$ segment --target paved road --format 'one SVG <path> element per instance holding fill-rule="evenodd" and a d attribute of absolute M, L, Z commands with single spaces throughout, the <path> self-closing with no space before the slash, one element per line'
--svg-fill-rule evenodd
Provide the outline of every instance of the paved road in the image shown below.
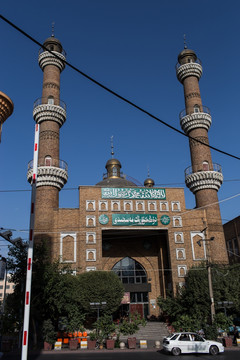
<path fill-rule="evenodd" d="M 53 351 L 49 353 L 46 352 L 37 354 L 29 353 L 28 360 L 95 360 L 169 360 L 175 358 L 171 355 L 166 354 L 161 351 L 153 350 L 142 350 L 138 351 L 134 350 L 123 350 L 119 351 L 113 350 L 103 350 L 89 351 L 78 351 L 74 352 L 64 351 Z M 207 354 L 189 355 L 181 355 L 176 359 L 181 360 L 214 360 L 239 360 L 240 349 L 232 350 L 234 349 L 226 349 L 225 353 L 218 355 L 214 357 Z M 10 353 L 5 355 L 1 358 L 4 360 L 20 360 L 22 355 Z"/>

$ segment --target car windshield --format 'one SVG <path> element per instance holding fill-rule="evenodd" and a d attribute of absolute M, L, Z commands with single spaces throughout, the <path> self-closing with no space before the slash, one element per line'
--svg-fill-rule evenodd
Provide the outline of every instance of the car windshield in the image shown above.
<path fill-rule="evenodd" d="M 180 334 L 175 334 L 169 339 L 171 340 L 175 340 L 179 335 Z"/>

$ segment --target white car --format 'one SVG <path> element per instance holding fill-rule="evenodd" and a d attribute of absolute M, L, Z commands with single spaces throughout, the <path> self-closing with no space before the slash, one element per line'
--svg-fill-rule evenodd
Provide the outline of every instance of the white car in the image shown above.
<path fill-rule="evenodd" d="M 163 350 L 167 352 L 171 352 L 173 356 L 174 355 L 179 355 L 182 353 L 208 353 L 212 355 L 216 355 L 221 352 L 224 352 L 224 346 L 219 342 L 204 339 L 204 338 L 196 333 L 188 332 L 182 332 L 180 333 L 175 333 L 163 339 Z"/>

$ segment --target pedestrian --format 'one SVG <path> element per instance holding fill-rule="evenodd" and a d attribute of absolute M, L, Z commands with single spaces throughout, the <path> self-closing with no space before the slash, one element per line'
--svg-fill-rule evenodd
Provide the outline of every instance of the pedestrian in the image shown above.
<path fill-rule="evenodd" d="M 239 333 L 238 329 L 236 325 L 233 325 L 233 336 L 234 334 L 233 340 L 233 344 L 237 345 L 237 340 L 239 337 Z"/>

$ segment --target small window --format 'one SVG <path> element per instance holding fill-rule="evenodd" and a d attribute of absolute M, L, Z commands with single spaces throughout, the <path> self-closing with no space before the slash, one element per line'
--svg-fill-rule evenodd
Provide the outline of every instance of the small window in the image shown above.
<path fill-rule="evenodd" d="M 86 210 L 89 211 L 95 211 L 95 201 L 93 200 L 86 200 Z"/>
<path fill-rule="evenodd" d="M 87 249 L 86 252 L 86 260 L 89 261 L 96 261 L 96 250 L 94 249 Z"/>
<path fill-rule="evenodd" d="M 200 108 L 199 105 L 195 104 L 197 105 L 194 105 L 194 113 L 199 113 L 200 112 Z"/>
<path fill-rule="evenodd" d="M 94 232 L 87 232 L 86 235 L 86 243 L 89 244 L 95 244 L 96 242 L 96 233 Z"/>
<path fill-rule="evenodd" d="M 182 232 L 176 232 L 174 233 L 175 243 L 184 243 L 184 237 Z"/>
<path fill-rule="evenodd" d="M 51 166 L 52 164 L 52 160 L 51 156 L 46 156 L 45 159 L 45 166 Z"/>
<path fill-rule="evenodd" d="M 160 201 L 160 211 L 169 211 L 169 206 L 167 201 Z"/>
<path fill-rule="evenodd" d="M 48 104 L 53 105 L 54 105 L 54 100 L 53 96 L 49 96 L 48 99 Z"/>
<path fill-rule="evenodd" d="M 113 176 L 117 176 L 117 169 L 118 168 L 114 167 L 112 169 L 112 174 Z"/>
<path fill-rule="evenodd" d="M 209 171 L 209 163 L 206 161 L 204 161 L 203 164 L 203 171 Z"/>
<path fill-rule="evenodd" d="M 86 226 L 89 227 L 95 227 L 96 225 L 96 220 L 95 216 L 86 216 Z"/>
<path fill-rule="evenodd" d="M 157 211 L 157 205 L 156 201 L 148 201 L 148 211 Z"/>

